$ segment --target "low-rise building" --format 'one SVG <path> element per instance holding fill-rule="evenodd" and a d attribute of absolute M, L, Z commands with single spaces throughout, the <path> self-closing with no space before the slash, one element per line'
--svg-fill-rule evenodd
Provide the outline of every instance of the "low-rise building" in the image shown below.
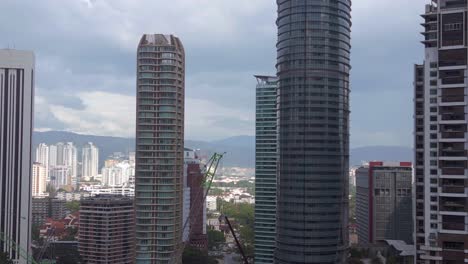
<path fill-rule="evenodd" d="M 67 215 L 68 211 L 66 205 L 66 201 L 55 198 L 43 197 L 45 198 L 32 198 L 32 223 L 36 225 L 43 225 L 47 218 L 56 219 L 61 219 Z"/>
<path fill-rule="evenodd" d="M 134 262 L 134 210 L 133 199 L 128 197 L 116 195 L 100 195 L 81 200 L 80 211 L 79 248 L 80 254 L 86 264 L 101 264 L 116 263 L 129 264 Z"/>

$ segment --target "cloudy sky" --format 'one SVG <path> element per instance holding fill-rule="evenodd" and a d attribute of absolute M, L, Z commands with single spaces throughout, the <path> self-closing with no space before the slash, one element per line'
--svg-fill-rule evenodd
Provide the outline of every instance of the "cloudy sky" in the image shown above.
<path fill-rule="evenodd" d="M 206 140 L 220 139 L 231 136 L 254 134 L 255 74 L 275 74 L 276 6 L 275 0 L 20 0 L 0 0 L 0 48 L 32 49 L 36 54 L 36 130 L 66 130 L 80 133 L 129 137 L 134 135 L 135 83 L 136 46 L 142 33 L 173 33 L 182 39 L 186 52 L 186 135 L 187 139 Z M 423 56 L 420 17 L 428 0 L 355 0 L 353 4 L 352 95 L 352 146 L 381 145 L 411 146 L 412 142 L 412 69 L 414 63 L 420 63 Z"/>

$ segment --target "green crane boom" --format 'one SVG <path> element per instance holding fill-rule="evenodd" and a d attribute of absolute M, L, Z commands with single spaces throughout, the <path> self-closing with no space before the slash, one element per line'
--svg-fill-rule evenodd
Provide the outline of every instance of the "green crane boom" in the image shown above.
<path fill-rule="evenodd" d="M 206 198 L 210 190 L 212 183 L 217 171 L 219 164 L 225 153 L 221 154 L 217 153 L 214 153 L 205 166 L 205 171 L 204 176 L 202 182 L 203 187 L 204 185 L 204 192 L 197 193 L 197 197 L 203 194 L 203 200 L 202 204 L 195 207 L 191 208 L 187 219 L 185 221 L 183 226 L 182 233 L 188 226 L 188 224 L 192 219 L 193 212 L 203 209 L 203 205 L 206 201 Z M 181 243 L 178 247 L 174 252 L 172 264 L 177 264 L 181 263 L 182 254 L 185 248 L 185 243 Z"/>

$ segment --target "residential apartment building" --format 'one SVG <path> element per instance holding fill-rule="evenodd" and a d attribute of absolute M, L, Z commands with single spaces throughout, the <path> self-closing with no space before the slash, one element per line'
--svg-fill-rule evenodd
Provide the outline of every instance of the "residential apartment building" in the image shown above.
<path fill-rule="evenodd" d="M 70 168 L 67 166 L 60 166 L 56 165 L 58 166 L 52 166 L 49 172 L 50 182 L 48 182 L 58 190 L 59 189 L 67 186 L 71 186 L 72 182 L 71 183 Z"/>
<path fill-rule="evenodd" d="M 468 45 L 467 36 L 467 0 L 432 0 L 426 7 L 426 11 L 423 17 L 425 57 L 423 64 L 415 66 L 415 165 L 416 197 L 415 208 L 416 232 L 415 236 L 417 253 L 415 261 L 419 264 L 455 264 L 468 262 L 468 193 L 467 189 L 468 183 L 467 156 L 468 140 L 467 128 L 468 112 L 467 49 Z"/>
<path fill-rule="evenodd" d="M 276 106 L 277 98 L 277 77 L 256 75 L 257 82 L 256 91 L 256 127 L 255 162 L 256 162 L 255 171 L 255 263 L 273 263 L 274 259 L 276 219 L 276 189 L 277 167 L 277 110 Z"/>
<path fill-rule="evenodd" d="M 47 179 L 47 172 L 46 168 L 43 164 L 35 162 L 34 161 L 32 168 L 32 196 L 39 196 L 43 195 L 46 191 Z"/>
<path fill-rule="evenodd" d="M 43 143 L 40 143 L 36 149 L 35 158 L 35 162 L 39 163 L 45 166 L 46 170 L 46 175 L 48 181 L 49 179 L 48 173 L 49 169 L 49 146 Z"/>
<path fill-rule="evenodd" d="M 81 176 L 84 177 L 95 177 L 98 175 L 99 161 L 99 150 L 92 142 L 88 142 L 90 143 L 85 144 L 82 149 L 82 172 Z"/>
<path fill-rule="evenodd" d="M 279 79 L 278 92 L 278 148 L 279 152 L 278 171 L 275 264 L 308 263 L 333 264 L 346 262 L 348 244 L 349 127 L 349 94 L 350 58 L 351 0 L 324 1 L 320 0 L 297 1 L 293 0 L 277 0 L 278 10 L 277 75 Z"/>
<path fill-rule="evenodd" d="M 63 164 L 61 165 L 67 166 L 69 167 L 69 171 L 71 182 L 74 185 L 78 184 L 77 183 L 77 174 L 78 165 L 77 158 L 78 152 L 77 154 L 77 149 L 72 142 L 69 142 L 64 145 L 63 150 Z"/>
<path fill-rule="evenodd" d="M 7 252 L 7 257 L 11 259 L 18 264 L 29 264 L 32 260 L 11 246 L 11 242 L 7 243 L 4 241 L 12 241 L 26 253 L 30 255 L 31 229 L 30 223 L 31 211 L 31 193 L 32 187 L 31 174 L 32 166 L 31 147 L 32 141 L 35 71 L 35 58 L 33 52 L 7 49 L 1 49 L 0 54 L 0 181 L 0 233 L 3 237 L 0 241 L 0 252 Z"/>
<path fill-rule="evenodd" d="M 78 235 L 79 239 L 79 252 L 85 263 L 90 264 L 104 264 L 113 263 L 132 264 L 134 260 L 134 210 L 133 199 L 124 196 L 112 195 L 101 195 L 90 198 L 81 201 L 79 214 L 80 222 Z"/>
<path fill-rule="evenodd" d="M 56 220 L 61 219 L 65 217 L 67 213 L 66 202 L 65 200 L 61 200 L 56 198 L 45 197 L 43 198 L 32 198 L 32 223 L 39 226 L 44 224 L 47 218 L 51 218 Z"/>
<path fill-rule="evenodd" d="M 185 63 L 185 55 L 182 43 L 178 38 L 172 35 L 152 34 L 147 34 L 142 36 L 138 46 L 137 61 L 137 84 L 136 149 L 135 195 L 136 213 L 136 264 L 181 262 L 182 221 L 183 216 L 184 124 Z"/>
<path fill-rule="evenodd" d="M 413 221 L 412 198 L 412 162 L 401 162 L 397 163 L 389 162 L 374 162 L 357 168 L 355 172 L 356 178 L 356 210 L 358 241 L 359 245 L 363 247 L 368 247 L 374 245 L 383 244 L 385 240 L 401 240 L 408 244 L 413 244 Z"/>

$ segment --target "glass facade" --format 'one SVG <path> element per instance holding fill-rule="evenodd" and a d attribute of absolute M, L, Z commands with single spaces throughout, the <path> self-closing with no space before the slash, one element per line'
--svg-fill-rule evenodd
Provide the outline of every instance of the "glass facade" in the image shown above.
<path fill-rule="evenodd" d="M 278 10 L 277 75 L 279 79 L 278 104 L 279 147 L 276 238 L 275 263 L 315 263 L 326 264 L 345 263 L 348 240 L 347 222 L 348 218 L 349 117 L 349 97 L 351 0 L 277 0 Z"/>
<path fill-rule="evenodd" d="M 257 78 L 256 97 L 256 153 L 255 188 L 255 263 L 273 263 L 273 259 L 275 244 L 276 191 L 277 145 L 277 112 L 276 108 L 277 92 L 277 78 L 266 76 L 254 76 Z"/>
<path fill-rule="evenodd" d="M 138 48 L 137 71 L 137 109 L 135 198 L 136 220 L 136 264 L 174 263 L 174 259 L 181 259 L 179 249 L 181 241 L 182 211 L 182 192 L 184 161 L 183 153 L 184 149 L 184 93 L 185 59 L 184 51 L 181 41 L 173 36 L 157 34 L 155 35 L 143 35 Z"/>

